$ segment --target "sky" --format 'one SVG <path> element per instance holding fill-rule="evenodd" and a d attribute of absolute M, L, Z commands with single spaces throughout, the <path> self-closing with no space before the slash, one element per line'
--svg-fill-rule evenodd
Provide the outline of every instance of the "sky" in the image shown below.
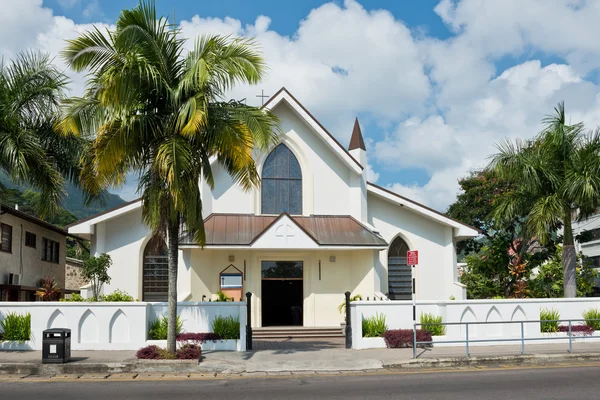
<path fill-rule="evenodd" d="M 359 118 L 367 147 L 369 180 L 443 212 L 454 201 L 459 190 L 458 179 L 485 166 L 501 141 L 531 138 L 541 130 L 541 121 L 559 101 L 564 101 L 570 122 L 583 121 L 590 130 L 600 125 L 600 23 L 600 0 L 365 0 L 325 1 L 237 0 L 157 0 L 158 11 L 179 25 L 189 48 L 198 35 L 210 33 L 253 37 L 260 46 L 269 67 L 267 78 L 259 86 L 235 88 L 228 96 L 238 99 L 246 98 L 249 104 L 260 105 L 259 93 L 272 94 L 284 85 L 343 144 L 348 144 L 355 116 Z M 8 60 L 23 50 L 34 49 L 49 53 L 71 78 L 71 94 L 81 94 L 86 77 L 70 72 L 59 57 L 65 40 L 93 27 L 112 29 L 120 11 L 136 5 L 138 0 L 0 0 L 0 55 Z M 124 186 L 114 190 L 127 200 L 137 197 L 135 181 L 131 180 Z"/>

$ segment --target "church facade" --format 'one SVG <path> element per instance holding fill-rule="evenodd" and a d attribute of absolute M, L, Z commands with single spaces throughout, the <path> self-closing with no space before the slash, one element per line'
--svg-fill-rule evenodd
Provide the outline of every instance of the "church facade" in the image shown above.
<path fill-rule="evenodd" d="M 281 142 L 268 153 L 256 155 L 256 163 L 262 179 L 260 188 L 248 192 L 235 185 L 224 169 L 214 164 L 215 185 L 212 190 L 203 182 L 201 188 L 207 240 L 203 249 L 184 235 L 180 239 L 178 301 L 216 301 L 219 292 L 239 301 L 247 291 L 252 293 L 252 325 L 256 327 L 281 326 L 334 327 L 344 320 L 338 309 L 346 291 L 373 299 L 408 300 L 412 298 L 411 268 L 406 263 L 406 251 L 419 250 L 419 263 L 416 269 L 416 297 L 421 300 L 463 299 L 465 295 L 464 286 L 458 283 L 455 246 L 457 242 L 478 235 L 476 230 L 424 206 L 367 181 L 366 172 L 366 149 L 357 119 L 348 149 L 341 145 L 284 87 L 263 106 L 279 117 L 282 131 Z M 111 282 L 103 288 L 106 293 L 120 288 L 142 301 L 167 301 L 167 261 L 165 243 L 157 243 L 141 219 L 141 200 L 137 200 L 79 222 L 69 228 L 69 232 L 90 239 L 92 254 L 108 253 L 112 257 Z"/>

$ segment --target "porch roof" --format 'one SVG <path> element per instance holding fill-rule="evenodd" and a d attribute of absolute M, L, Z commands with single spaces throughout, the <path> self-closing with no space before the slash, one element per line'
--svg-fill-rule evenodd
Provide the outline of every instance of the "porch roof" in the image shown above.
<path fill-rule="evenodd" d="M 284 213 L 279 215 L 229 214 L 212 214 L 206 218 L 204 223 L 206 234 L 206 246 L 250 246 L 278 220 L 284 216 L 290 218 L 305 233 L 320 246 L 348 246 L 377 247 L 388 246 L 387 242 L 380 236 L 352 217 L 348 216 L 319 215 L 303 216 L 292 216 Z M 195 245 L 194 239 L 185 234 L 180 237 L 180 245 Z"/>

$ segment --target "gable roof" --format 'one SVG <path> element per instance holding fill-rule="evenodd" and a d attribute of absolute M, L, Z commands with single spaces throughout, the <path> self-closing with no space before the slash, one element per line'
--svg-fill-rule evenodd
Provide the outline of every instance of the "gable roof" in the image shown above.
<path fill-rule="evenodd" d="M 453 228 L 458 229 L 455 236 L 460 239 L 478 236 L 481 231 L 474 227 L 452 218 L 440 212 L 415 201 L 407 198 L 390 190 L 374 184 L 370 182 L 367 182 L 367 191 L 401 206 L 405 206 L 413 211 L 417 212 L 431 219 Z"/>
<path fill-rule="evenodd" d="M 271 215 L 236 214 L 215 213 L 206 218 L 204 222 L 206 234 L 206 246 L 252 246 L 258 239 L 281 219 L 285 216 L 292 221 L 319 246 L 342 246 L 375 247 L 387 246 L 386 241 L 351 216 L 316 215 L 306 216 L 291 216 L 285 212 L 277 216 Z M 180 245 L 197 245 L 190 236 L 183 234 L 180 239 Z"/>
<path fill-rule="evenodd" d="M 52 224 L 41 219 L 11 207 L 4 204 L 0 204 L 0 215 L 5 213 L 10 214 L 30 222 L 47 229 L 66 236 L 71 236 L 77 239 L 82 239 L 70 234 L 67 230 L 60 227 Z"/>
<path fill-rule="evenodd" d="M 361 149 L 366 151 L 366 148 L 358 119 L 357 117 L 356 117 L 351 137 L 348 150 Z"/>
<path fill-rule="evenodd" d="M 348 151 L 298 100 L 284 87 L 283 87 L 273 95 L 261 108 L 271 110 L 283 101 L 289 104 L 292 108 L 318 135 L 323 141 L 329 145 L 336 155 L 350 167 L 350 169 L 359 174 L 361 173 L 364 168 L 359 162 L 352 157 Z"/>

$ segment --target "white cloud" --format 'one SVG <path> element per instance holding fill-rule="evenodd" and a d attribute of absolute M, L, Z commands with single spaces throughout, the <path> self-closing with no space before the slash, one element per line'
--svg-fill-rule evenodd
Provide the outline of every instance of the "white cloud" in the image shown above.
<path fill-rule="evenodd" d="M 63 8 L 67 8 L 66 9 L 72 8 L 79 4 L 81 0 L 58 0 L 58 4 Z"/>
<path fill-rule="evenodd" d="M 196 16 L 181 23 L 182 35 L 192 39 L 203 33 L 253 36 L 261 46 L 269 68 L 267 80 L 258 87 L 239 87 L 229 96 L 248 99 L 248 104 L 261 104 L 256 95 L 262 89 L 270 95 L 284 85 L 313 112 L 343 144 L 348 142 L 355 114 L 359 114 L 385 130 L 386 135 L 373 143 L 366 130 L 370 161 L 367 171 L 370 180 L 388 178 L 400 168 L 424 168 L 432 178 L 424 185 L 392 184 L 387 187 L 443 211 L 454 199 L 458 188 L 457 180 L 470 170 L 485 165 L 488 155 L 495 151 L 494 144 L 505 138 L 530 137 L 540 130 L 540 120 L 562 99 L 573 122 L 583 120 L 590 128 L 600 124 L 600 87 L 589 79 L 589 73 L 600 67 L 600 23 L 600 3 L 582 0 L 460 0 L 442 0 L 434 10 L 455 35 L 443 40 L 429 36 L 421 31 L 412 32 L 404 23 L 385 10 L 367 11 L 355 0 L 345 0 L 343 4 L 329 3 L 312 10 L 300 23 L 297 31 L 288 37 L 270 30 L 271 16 L 259 16 L 253 24 L 245 25 L 235 18 L 203 18 Z M 11 57 L 24 48 L 37 48 L 57 56 L 64 45 L 64 40 L 90 28 L 91 24 L 76 24 L 70 19 L 55 15 L 38 0 L 0 0 L 3 12 L 0 16 L 0 55 Z M 528 60 L 498 72 L 495 62 L 510 59 Z M 73 94 L 83 91 L 83 77 L 68 72 L 73 80 Z M 63 7 L 92 5 L 98 1 L 61 0 Z M 536 59 L 542 54 L 556 60 L 556 64 L 544 65 Z M 88 13 L 90 21 L 99 20 L 99 15 L 92 10 Z M 133 182 L 123 191 L 132 196 Z M 66 68 L 60 57 L 55 59 L 60 68 Z M 377 162 L 377 172 L 372 168 L 373 161 Z"/>

